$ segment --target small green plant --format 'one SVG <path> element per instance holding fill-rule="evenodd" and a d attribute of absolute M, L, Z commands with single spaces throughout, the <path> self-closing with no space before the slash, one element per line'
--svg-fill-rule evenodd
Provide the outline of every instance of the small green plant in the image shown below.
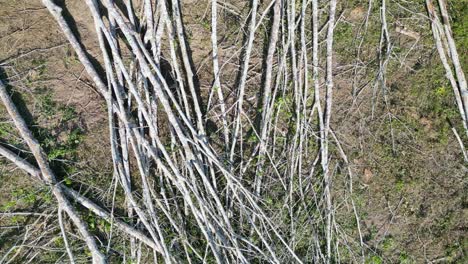
<path fill-rule="evenodd" d="M 87 223 L 91 231 L 95 231 L 97 227 L 98 221 L 94 215 L 90 213 L 89 213 L 86 219 L 87 221 Z"/>
<path fill-rule="evenodd" d="M 204 29 L 209 30 L 211 30 L 211 24 L 209 20 L 208 19 L 204 19 L 201 21 L 201 25 L 202 25 Z"/>
<path fill-rule="evenodd" d="M 12 193 L 17 199 L 22 201 L 23 202 L 27 205 L 31 205 L 35 203 L 37 199 L 37 194 L 31 189 L 20 188 L 15 190 Z"/>
<path fill-rule="evenodd" d="M 247 143 L 258 143 L 259 141 L 258 137 L 253 133 L 249 136 L 249 137 L 247 141 L 249 142 Z"/>
<path fill-rule="evenodd" d="M 450 228 L 453 224 L 453 214 L 450 212 L 449 212 L 445 214 L 444 217 L 437 219 L 437 223 L 439 228 L 441 232 L 444 232 L 450 229 Z"/>
<path fill-rule="evenodd" d="M 407 253 L 407 252 L 404 251 L 400 253 L 399 258 L 399 263 L 402 264 L 408 264 L 413 263 L 413 262 L 410 257 Z"/>
<path fill-rule="evenodd" d="M 50 151 L 48 155 L 48 159 L 51 160 L 57 159 L 61 157 L 65 157 L 69 152 L 69 150 L 65 148 L 61 147 L 60 148 L 54 149 Z"/>
<path fill-rule="evenodd" d="M 435 91 L 436 96 L 440 97 L 444 97 L 448 95 L 448 91 L 447 87 L 443 86 L 439 86 L 441 87 L 438 87 Z"/>
<path fill-rule="evenodd" d="M 382 258 L 378 256 L 374 256 L 376 255 L 372 256 L 366 259 L 365 263 L 368 264 L 382 264 L 383 262 Z"/>
<path fill-rule="evenodd" d="M 5 204 L 1 206 L 1 210 L 4 211 L 8 211 L 15 207 L 17 203 L 17 201 L 15 200 L 11 200 L 5 203 Z"/>
<path fill-rule="evenodd" d="M 47 118 L 50 118 L 56 114 L 57 106 L 56 102 L 52 100 L 52 95 L 51 93 L 47 93 L 45 94 L 40 96 L 39 99 L 39 103 L 41 111 Z"/>
<path fill-rule="evenodd" d="M 32 206 L 41 198 L 40 193 L 41 195 L 41 190 L 35 190 L 31 188 L 16 188 L 11 192 L 12 196 L 11 199 L 1 206 L 1 210 L 6 211 L 12 210 L 16 207 L 20 206 L 24 206 L 28 207 Z"/>
<path fill-rule="evenodd" d="M 445 252 L 445 256 L 446 256 L 448 262 L 453 263 L 457 258 L 458 253 L 460 249 L 460 243 L 456 242 L 454 244 L 446 246 Z M 457 261 L 456 263 L 458 263 Z"/>
<path fill-rule="evenodd" d="M 383 242 L 382 245 L 382 249 L 387 252 L 392 250 L 394 247 L 394 241 L 392 237 L 386 237 Z"/>
<path fill-rule="evenodd" d="M 13 223 L 17 224 L 22 221 L 24 221 L 24 217 L 22 216 L 16 216 L 16 215 L 12 217 L 11 220 Z"/>
<path fill-rule="evenodd" d="M 64 246 L 64 241 L 62 237 L 57 237 L 54 239 L 54 243 L 56 247 L 60 248 Z"/>
<path fill-rule="evenodd" d="M 51 192 L 48 188 L 43 188 L 38 194 L 38 195 L 41 199 L 43 201 L 48 204 L 52 203 L 53 201 L 53 196 Z"/>
<path fill-rule="evenodd" d="M 98 223 L 100 228 L 106 231 L 106 232 L 110 232 L 111 228 L 111 224 L 103 219 L 101 218 L 99 218 Z"/>
<path fill-rule="evenodd" d="M 74 129 L 69 135 L 67 140 L 67 144 L 70 146 L 75 147 L 82 141 L 83 133 L 81 129 Z"/>
<path fill-rule="evenodd" d="M 62 114 L 62 121 L 66 122 L 76 118 L 77 116 L 77 114 L 74 108 L 69 106 L 63 106 L 65 107 L 61 107 L 60 110 Z"/>
<path fill-rule="evenodd" d="M 9 135 L 13 129 L 10 124 L 6 123 L 0 123 L 0 137 L 5 137 Z"/>
<path fill-rule="evenodd" d="M 72 180 L 70 178 L 66 177 L 64 179 L 64 183 L 68 186 L 70 186 L 72 184 Z"/>
<path fill-rule="evenodd" d="M 403 191 L 403 190 L 405 186 L 405 182 L 401 179 L 400 179 L 396 182 L 395 187 L 395 189 L 399 192 Z"/>
<path fill-rule="evenodd" d="M 49 160 L 52 160 L 60 158 L 67 158 L 65 157 L 73 158 L 73 157 L 76 153 L 77 148 L 81 142 L 82 140 L 82 132 L 80 129 L 76 129 L 71 131 L 64 143 L 60 144 L 55 144 L 50 147 L 48 144 L 49 148 L 48 155 Z"/>

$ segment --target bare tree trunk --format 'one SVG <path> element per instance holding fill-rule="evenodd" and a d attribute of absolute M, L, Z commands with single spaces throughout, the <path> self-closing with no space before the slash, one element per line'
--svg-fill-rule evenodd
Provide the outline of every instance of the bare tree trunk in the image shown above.
<path fill-rule="evenodd" d="M 330 187 L 331 189 L 331 176 L 329 166 L 328 136 L 330 129 L 330 123 L 332 107 L 332 99 L 334 83 L 333 82 L 333 38 L 335 23 L 336 0 L 330 0 L 328 28 L 326 42 L 327 46 L 326 51 L 326 90 L 327 88 L 326 97 L 326 101 L 324 121 L 324 144 L 322 147 L 322 168 L 324 172 L 325 189 L 326 209 L 326 223 L 327 233 L 326 237 L 327 251 L 327 263 L 329 263 L 331 259 L 332 229 L 331 231 L 332 219 L 332 205 Z"/>
<path fill-rule="evenodd" d="M 46 156 L 41 147 L 32 134 L 10 98 L 3 83 L 0 80 L 0 98 L 2 101 L 19 132 L 21 136 L 25 141 L 35 158 L 41 171 L 42 179 L 44 183 L 51 186 L 52 192 L 56 198 L 60 208 L 66 211 L 72 221 L 78 229 L 85 240 L 93 258 L 93 263 L 105 263 L 107 258 L 100 252 L 95 239 L 89 231 L 85 223 L 81 220 L 76 211 L 71 205 L 60 187 L 56 185 L 57 181 L 55 176 L 49 166 Z"/>
<path fill-rule="evenodd" d="M 462 120 L 466 135 L 468 136 L 468 91 L 465 76 L 460 63 L 458 54 L 455 43 L 452 36 L 448 15 L 444 0 L 439 0 L 439 5 L 442 16 L 443 25 L 442 26 L 434 6 L 431 0 L 426 0 L 426 5 L 431 21 L 431 26 L 436 47 L 443 66 L 444 66 L 446 73 L 446 77 L 448 78 L 453 89 L 457 104 Z M 448 43 L 448 51 L 444 48 L 443 39 L 445 39 Z M 452 64 L 455 70 L 455 76 L 452 69 L 452 68 Z M 448 57 L 450 59 L 449 63 Z"/>

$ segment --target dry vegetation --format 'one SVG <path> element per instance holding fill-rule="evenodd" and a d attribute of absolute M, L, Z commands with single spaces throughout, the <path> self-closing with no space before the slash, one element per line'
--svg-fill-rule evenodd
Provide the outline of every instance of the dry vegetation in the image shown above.
<path fill-rule="evenodd" d="M 197 0 L 0 0 L 0 181 L 0 263 L 402 263 L 468 263 L 467 202 L 468 93 L 463 69 L 468 69 L 467 36 L 468 4 L 467 0 L 271 0 L 265 1 Z"/>

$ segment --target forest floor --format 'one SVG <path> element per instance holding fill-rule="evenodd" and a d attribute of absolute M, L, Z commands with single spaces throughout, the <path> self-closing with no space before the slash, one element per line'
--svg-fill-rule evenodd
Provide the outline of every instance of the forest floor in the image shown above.
<path fill-rule="evenodd" d="M 332 127 L 351 163 L 354 187 L 353 196 L 361 222 L 368 263 L 468 263 L 468 207 L 467 176 L 468 168 L 448 120 L 455 123 L 458 118 L 452 92 L 432 43 L 432 36 L 427 23 L 423 26 L 411 20 L 405 20 L 405 11 L 394 11 L 392 22 L 401 21 L 406 28 L 421 36 L 417 40 L 398 33 L 392 28 L 391 37 L 395 44 L 393 56 L 388 68 L 387 84 L 388 90 L 385 95 L 370 85 L 361 90 L 362 84 L 373 79 L 367 71 L 358 73 L 364 78 L 354 82 L 356 74 L 352 66 L 356 58 L 351 47 L 355 46 L 360 21 L 367 11 L 363 1 L 351 1 L 341 7 L 341 19 L 336 29 L 336 88 L 332 122 Z M 16 103 L 23 106 L 22 111 L 27 114 L 32 129 L 53 162 L 54 169 L 64 174 L 66 183 L 103 196 L 109 194 L 112 173 L 105 102 L 94 89 L 83 68 L 54 21 L 38 0 L 0 0 L 0 78 L 13 87 Z M 48 228 L 47 221 L 37 223 L 34 216 L 7 217 L 3 212 L 33 211 L 52 215 L 50 194 L 4 160 L 0 160 L 0 259 L 31 225 L 43 225 Z M 210 56 L 208 16 L 209 3 L 204 0 L 184 1 L 183 11 L 190 10 L 184 18 L 188 21 L 187 32 L 201 86 L 210 86 L 210 76 L 205 74 L 212 70 L 206 60 Z M 80 0 L 64 1 L 79 30 L 81 40 L 94 57 L 98 57 L 99 47 L 94 35 L 94 25 L 84 3 Z M 0 107 L 0 139 L 15 143 L 15 136 L 5 110 Z M 336 209 L 344 230 L 355 228 L 349 204 L 343 203 Z M 373 56 L 371 45 L 378 44 L 380 28 L 369 28 L 362 57 Z M 455 23 L 467 22 L 468 13 L 460 5 L 453 6 Z M 462 48 L 461 53 L 466 53 L 466 26 L 455 35 Z M 333 193 L 337 198 L 343 191 L 345 179 L 337 178 Z M 237 52 L 234 44 L 221 47 L 221 57 Z M 229 24 L 220 29 L 235 43 L 238 36 L 230 35 Z M 46 250 L 44 255 L 51 254 L 50 259 L 42 257 L 43 262 L 53 261 L 53 254 Z M 254 63 L 261 64 L 254 60 L 252 64 L 252 75 L 256 79 Z M 231 76 L 224 76 L 225 79 L 235 79 L 234 70 Z M 353 97 L 353 89 L 359 90 Z M 465 67 L 467 56 L 463 56 Z"/>

